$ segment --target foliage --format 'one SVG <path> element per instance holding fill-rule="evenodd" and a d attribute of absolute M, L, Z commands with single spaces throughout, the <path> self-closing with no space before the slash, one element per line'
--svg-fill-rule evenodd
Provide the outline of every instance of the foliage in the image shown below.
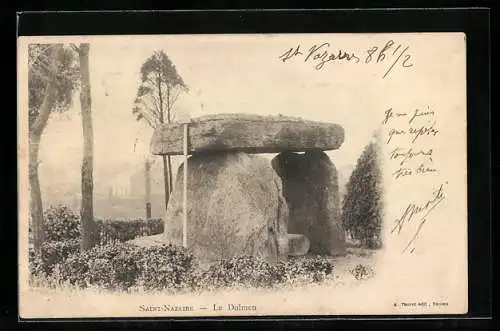
<path fill-rule="evenodd" d="M 137 120 L 144 119 L 153 128 L 162 123 L 171 123 L 173 107 L 181 92 L 187 92 L 189 89 L 177 71 L 175 66 L 167 55 L 162 51 L 155 51 L 152 56 L 147 59 L 141 67 L 141 82 L 138 88 L 133 112 Z"/>
<path fill-rule="evenodd" d="M 28 78 L 28 88 L 29 94 L 28 98 L 29 112 L 29 121 L 30 127 L 39 114 L 40 108 L 44 99 L 48 82 L 54 77 L 56 84 L 55 105 L 51 111 L 62 111 L 67 109 L 71 106 L 73 98 L 73 93 L 79 83 L 79 65 L 75 53 L 71 48 L 61 44 L 30 44 L 28 47 L 28 61 L 29 65 Z M 55 47 L 60 47 L 60 51 L 57 52 L 57 59 L 55 59 L 55 66 L 50 54 Z"/>
<path fill-rule="evenodd" d="M 374 276 L 374 272 L 372 268 L 361 264 L 357 264 L 355 267 L 350 270 L 351 274 L 353 275 L 355 279 L 360 280 L 368 279 L 373 277 Z"/>
<path fill-rule="evenodd" d="M 70 240 L 58 241 L 49 241 L 42 243 L 41 248 L 39 253 L 35 253 L 33 249 L 29 249 L 29 267 L 31 275 L 36 276 L 47 276 L 51 275 L 55 266 L 64 261 L 71 255 L 79 251 L 79 242 L 75 238 Z"/>
<path fill-rule="evenodd" d="M 381 181 L 381 172 L 379 164 L 377 147 L 376 143 L 372 142 L 366 146 L 355 167 L 346 186 L 346 193 L 342 205 L 342 215 L 343 227 L 353 238 L 361 241 L 363 245 L 373 249 L 381 246 L 382 204 Z"/>
<path fill-rule="evenodd" d="M 183 247 L 168 245 L 144 248 L 116 241 L 103 245 L 99 245 L 81 253 L 78 249 L 78 244 L 75 240 L 75 250 L 69 253 L 57 254 L 58 258 L 51 260 L 49 270 L 47 260 L 30 259 L 30 270 L 32 278 L 44 279 L 46 284 L 75 286 L 80 288 L 95 287 L 110 290 L 123 290 L 136 289 L 165 291 L 171 293 L 195 290 L 213 290 L 233 287 L 268 288 L 277 286 L 320 282 L 333 273 L 333 264 L 323 257 L 311 257 L 300 259 L 294 259 L 284 263 L 272 264 L 252 256 L 240 256 L 214 263 L 206 270 L 200 269 L 193 255 Z M 59 249 L 65 246 L 59 245 Z"/>
<path fill-rule="evenodd" d="M 192 288 L 194 281 L 193 273 L 194 275 L 196 265 L 194 257 L 187 249 L 179 246 L 165 245 L 139 249 L 141 253 L 138 260 L 138 264 L 141 272 L 137 280 L 137 286 L 149 290 L 175 291 L 179 290 Z"/>
<path fill-rule="evenodd" d="M 271 264 L 259 258 L 250 256 L 240 256 L 216 262 L 205 269 L 199 268 L 197 261 L 190 251 L 182 247 L 167 245 L 148 247 L 140 247 L 122 242 L 143 235 L 149 235 L 163 232 L 163 222 L 159 220 L 145 221 L 141 220 L 129 221 L 98 221 L 101 237 L 101 244 L 82 252 L 78 243 L 80 218 L 65 206 L 56 206 L 44 211 L 48 223 L 46 236 L 51 240 L 42 244 L 41 252 L 37 254 L 31 249 L 29 253 L 29 267 L 32 281 L 36 279 L 44 279 L 44 283 L 52 286 L 69 285 L 84 288 L 91 286 L 112 290 L 125 290 L 136 288 L 174 292 L 185 290 L 209 290 L 236 286 L 241 287 L 266 288 L 285 285 L 320 282 L 333 273 L 333 265 L 328 258 L 310 256 L 293 258 L 286 262 Z"/>
<path fill-rule="evenodd" d="M 78 239 L 80 235 L 79 224 L 80 226 L 80 217 L 73 212 L 72 210 L 65 206 L 52 206 L 44 212 L 45 226 L 45 238 L 49 241 L 58 241 Z"/>
<path fill-rule="evenodd" d="M 333 270 L 333 264 L 325 258 L 317 257 L 310 257 L 299 259 L 292 259 L 286 262 L 280 262 L 276 264 L 272 264 L 258 258 L 250 256 L 240 256 L 229 259 L 220 261 L 212 265 L 205 271 L 201 272 L 198 276 L 198 280 L 197 287 L 210 290 L 227 287 L 241 287 L 266 288 L 301 282 L 307 283 L 323 281 L 326 276 L 331 274 Z"/>
<path fill-rule="evenodd" d="M 115 290 L 126 290 L 132 287 L 139 287 L 149 290 L 154 289 L 171 291 L 186 287 L 189 282 L 190 275 L 193 271 L 193 256 L 183 248 L 169 245 L 147 248 L 139 247 L 115 241 L 104 245 L 98 245 L 89 250 L 71 256 L 56 267 L 57 271 L 53 275 L 58 283 L 66 283 L 83 288 L 90 286 L 95 286 L 106 289 Z"/>
<path fill-rule="evenodd" d="M 96 224 L 98 242 L 102 244 L 116 240 L 121 241 L 127 241 L 140 236 L 158 234 L 163 232 L 164 222 L 160 219 L 154 219 L 146 220 L 142 219 L 128 220 L 101 220 L 97 219 Z M 45 232 L 45 236 L 48 241 L 60 241 L 76 239 L 80 238 L 80 229 L 81 225 L 80 216 L 67 207 L 62 205 L 49 207 L 44 213 L 44 217 L 46 221 Z"/>

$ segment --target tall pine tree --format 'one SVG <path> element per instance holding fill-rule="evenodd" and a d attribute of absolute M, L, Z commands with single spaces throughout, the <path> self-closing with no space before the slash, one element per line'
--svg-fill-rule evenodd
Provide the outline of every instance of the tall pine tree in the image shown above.
<path fill-rule="evenodd" d="M 154 52 L 141 66 L 141 82 L 138 89 L 134 107 L 132 111 L 137 120 L 144 120 L 154 129 L 163 124 L 170 124 L 174 119 L 174 115 L 175 104 L 181 93 L 190 91 L 188 87 L 178 72 L 175 66 L 163 50 Z M 163 163 L 165 194 L 165 208 L 167 208 L 169 199 L 173 184 L 171 159 L 170 156 L 162 155 Z"/>

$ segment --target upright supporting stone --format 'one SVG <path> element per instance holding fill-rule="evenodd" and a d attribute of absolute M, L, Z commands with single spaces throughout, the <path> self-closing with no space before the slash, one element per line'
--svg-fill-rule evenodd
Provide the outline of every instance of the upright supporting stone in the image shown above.
<path fill-rule="evenodd" d="M 327 155 L 321 151 L 309 151 L 303 154 L 288 152 L 281 153 L 272 160 L 272 166 L 281 178 L 283 185 L 283 192 L 289 208 L 290 216 L 288 224 L 288 233 L 302 234 L 308 238 L 310 243 L 309 253 L 324 255 L 341 255 L 345 253 L 345 237 L 340 218 L 340 205 L 337 178 L 337 171 Z"/>
<path fill-rule="evenodd" d="M 288 209 L 281 192 L 281 181 L 265 158 L 243 153 L 193 153 L 188 162 L 180 165 L 178 173 L 183 174 L 187 164 L 189 168 L 187 181 L 182 175 L 177 177 L 167 210 L 165 222 L 164 242 L 176 245 L 183 244 L 183 193 L 184 183 L 187 183 L 187 215 L 189 215 L 189 224 L 187 234 L 190 251 L 202 261 L 215 261 L 241 255 L 259 256 L 274 264 L 278 260 L 286 260 L 288 255 L 287 223 Z"/>

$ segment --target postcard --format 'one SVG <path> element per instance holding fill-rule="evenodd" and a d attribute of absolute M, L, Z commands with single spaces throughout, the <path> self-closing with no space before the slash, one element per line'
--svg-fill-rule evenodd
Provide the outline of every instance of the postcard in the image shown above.
<path fill-rule="evenodd" d="M 460 314 L 468 312 L 467 203 L 466 35 L 462 33 L 362 33 L 354 34 L 273 34 L 66 36 L 18 37 L 19 312 L 21 318 L 152 317 L 303 316 Z"/>

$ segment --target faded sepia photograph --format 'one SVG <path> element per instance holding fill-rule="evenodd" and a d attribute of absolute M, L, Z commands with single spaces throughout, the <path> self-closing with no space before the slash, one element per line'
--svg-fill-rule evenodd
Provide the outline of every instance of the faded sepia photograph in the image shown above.
<path fill-rule="evenodd" d="M 19 314 L 24 318 L 287 316 L 462 314 L 468 311 L 467 214 L 466 36 L 462 33 L 402 33 L 398 34 L 247 34 L 203 35 L 56 36 L 18 37 Z"/>

